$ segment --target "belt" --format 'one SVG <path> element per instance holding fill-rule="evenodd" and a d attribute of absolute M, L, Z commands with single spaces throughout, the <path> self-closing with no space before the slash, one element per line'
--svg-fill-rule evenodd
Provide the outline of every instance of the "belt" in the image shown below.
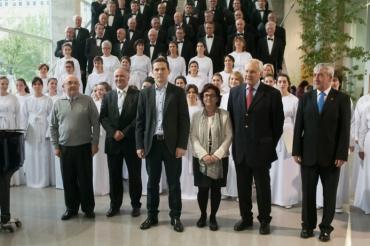
<path fill-rule="evenodd" d="M 154 139 L 158 141 L 164 141 L 165 138 L 164 135 L 154 135 Z"/>

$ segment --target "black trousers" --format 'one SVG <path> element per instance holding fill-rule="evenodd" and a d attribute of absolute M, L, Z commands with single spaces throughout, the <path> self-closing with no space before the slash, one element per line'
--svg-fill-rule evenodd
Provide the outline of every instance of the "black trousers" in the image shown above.
<path fill-rule="evenodd" d="M 10 181 L 12 176 L 14 172 L 12 171 L 13 172 L 0 173 L 0 199 L 1 219 L 1 223 L 7 223 L 10 219 Z"/>
<path fill-rule="evenodd" d="M 164 140 L 160 141 L 154 138 L 153 141 L 150 153 L 146 157 L 146 166 L 148 175 L 147 192 L 147 204 L 148 216 L 156 218 L 158 213 L 159 199 L 159 185 L 161 176 L 162 168 L 162 162 L 164 162 L 169 192 L 168 200 L 169 204 L 171 218 L 179 218 L 181 215 L 182 204 L 181 197 L 181 192 L 180 179 L 182 168 L 182 158 L 177 158 L 172 154 L 169 151 Z"/>
<path fill-rule="evenodd" d="M 339 180 L 340 172 L 340 168 L 335 167 L 334 165 L 329 167 L 324 167 L 316 165 L 314 166 L 305 166 L 301 165 L 302 191 L 302 228 L 307 229 L 315 229 L 317 222 L 316 195 L 316 189 L 319 176 L 322 182 L 323 190 L 323 196 L 324 200 L 322 221 L 319 226 L 321 231 L 329 233 L 334 229 L 331 225 L 335 214 L 337 188 Z"/>
<path fill-rule="evenodd" d="M 201 212 L 201 216 L 206 216 L 207 207 L 209 195 L 210 192 L 211 207 L 211 211 L 210 218 L 215 219 L 216 214 L 218 210 L 221 200 L 221 187 L 216 185 L 208 187 L 198 187 L 198 191 L 197 198 L 199 207 Z"/>
<path fill-rule="evenodd" d="M 239 203 L 240 213 L 243 220 L 247 222 L 253 222 L 252 203 L 252 182 L 254 178 L 256 188 L 258 211 L 259 215 L 257 217 L 260 222 L 270 223 L 272 217 L 270 216 L 271 210 L 271 198 L 270 175 L 269 170 L 271 166 L 264 164 L 254 167 L 249 166 L 246 162 L 236 164 L 237 184 L 238 189 Z"/>
<path fill-rule="evenodd" d="M 110 207 L 115 210 L 119 210 L 122 204 L 123 198 L 123 179 L 122 174 L 123 164 L 123 160 L 125 160 L 127 166 L 129 177 L 129 193 L 131 200 L 131 204 L 133 208 L 140 208 L 141 206 L 140 200 L 142 192 L 141 171 L 141 161 L 138 157 L 134 149 L 128 153 L 122 153 L 113 155 L 108 153 L 109 182 L 110 188 L 110 198 L 111 202 Z"/>
<path fill-rule="evenodd" d="M 61 146 L 61 154 L 60 161 L 64 190 L 65 204 L 68 210 L 74 212 L 78 212 L 80 204 L 83 212 L 93 212 L 95 204 L 93 189 L 93 177 L 92 162 L 91 143 L 77 146 Z"/>

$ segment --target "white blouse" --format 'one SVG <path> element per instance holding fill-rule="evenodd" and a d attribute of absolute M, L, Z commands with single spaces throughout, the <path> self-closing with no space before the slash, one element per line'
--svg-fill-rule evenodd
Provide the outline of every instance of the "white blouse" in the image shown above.
<path fill-rule="evenodd" d="M 186 76 L 186 65 L 185 60 L 183 57 L 179 56 L 175 58 L 173 58 L 169 56 L 167 56 L 167 60 L 169 63 L 170 73 L 168 77 L 168 81 L 172 83 L 174 83 L 176 77 L 182 75 L 182 76 Z"/>
<path fill-rule="evenodd" d="M 85 91 L 85 95 L 91 96 L 93 88 L 95 85 L 101 82 L 106 82 L 112 86 L 112 88 L 114 83 L 113 79 L 113 75 L 110 73 L 104 71 L 103 73 L 98 73 L 95 71 L 93 71 L 88 77 L 86 86 Z"/>
<path fill-rule="evenodd" d="M 9 94 L 5 96 L 0 96 L 0 129 L 19 129 L 20 127 L 20 105 L 18 100 L 16 96 Z"/>
<path fill-rule="evenodd" d="M 113 78 L 114 71 L 118 68 L 120 67 L 120 63 L 118 58 L 116 56 L 112 55 L 108 56 L 101 56 L 101 57 L 103 60 L 103 67 L 105 72 L 109 73 Z"/>
<path fill-rule="evenodd" d="M 244 72 L 244 67 L 247 62 L 252 59 L 252 57 L 250 53 L 245 51 L 239 53 L 235 51 L 229 54 L 234 57 L 235 61 L 234 66 L 234 70 L 239 72 L 242 73 Z"/>
<path fill-rule="evenodd" d="M 131 57 L 131 71 L 130 75 L 132 76 L 135 75 L 140 80 L 140 84 L 142 84 L 142 81 L 148 76 L 152 69 L 151 62 L 150 58 L 148 56 L 144 55 L 138 56 L 139 55 L 135 55 Z"/>
<path fill-rule="evenodd" d="M 201 92 L 205 84 L 207 84 L 207 78 L 205 76 L 201 75 L 198 74 L 196 77 L 192 77 L 191 75 L 187 75 L 186 78 L 188 86 L 189 84 L 193 84 L 197 86 L 198 87 L 198 91 Z"/>
<path fill-rule="evenodd" d="M 208 57 L 207 56 L 201 57 L 196 56 L 192 58 L 191 58 L 189 62 L 189 63 L 194 60 L 198 62 L 199 68 L 199 74 L 205 76 L 207 80 L 207 84 L 208 83 L 211 81 L 213 74 L 213 65 L 212 60 Z"/>

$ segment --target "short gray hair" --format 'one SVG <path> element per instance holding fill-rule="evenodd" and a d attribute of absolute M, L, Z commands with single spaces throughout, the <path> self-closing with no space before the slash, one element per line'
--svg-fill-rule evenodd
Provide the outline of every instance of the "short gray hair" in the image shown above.
<path fill-rule="evenodd" d="M 250 59 L 246 64 L 246 65 L 252 63 L 257 64 L 258 70 L 259 68 L 259 72 L 262 72 L 263 70 L 263 65 L 262 61 L 252 58 L 254 59 Z"/>
<path fill-rule="evenodd" d="M 112 48 L 112 43 L 110 41 L 106 40 L 104 41 L 103 42 L 101 46 L 103 47 L 106 46 L 110 46 L 108 47 Z"/>
<path fill-rule="evenodd" d="M 314 70 L 313 68 L 314 73 L 319 71 L 320 69 L 324 69 L 329 76 L 332 77 L 334 76 L 334 65 L 331 63 L 318 63 L 314 68 Z"/>

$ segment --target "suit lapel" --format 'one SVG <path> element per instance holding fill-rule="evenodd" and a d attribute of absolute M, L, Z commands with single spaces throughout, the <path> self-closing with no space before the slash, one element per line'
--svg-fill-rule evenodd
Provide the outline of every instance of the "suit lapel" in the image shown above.
<path fill-rule="evenodd" d="M 312 102 L 314 110 L 315 113 L 318 114 L 319 114 L 317 102 L 317 90 L 313 90 L 315 91 L 312 91 L 312 95 L 311 99 L 312 97 Z"/>
<path fill-rule="evenodd" d="M 164 107 L 163 113 L 164 115 L 167 110 L 170 100 L 172 96 L 172 86 L 168 81 L 166 92 L 164 106 Z"/>
<path fill-rule="evenodd" d="M 126 109 L 127 109 L 129 104 L 131 100 L 131 91 L 129 87 L 126 93 L 126 98 L 125 96 L 124 100 L 121 113 L 120 117 L 122 117 L 122 115 L 124 115 L 125 108 Z"/>
<path fill-rule="evenodd" d="M 322 113 L 323 115 L 326 111 L 329 106 L 330 108 L 330 106 L 334 101 L 337 94 L 335 90 L 334 89 L 330 89 L 329 93 L 326 99 L 323 107 L 321 115 Z"/>
<path fill-rule="evenodd" d="M 248 110 L 248 111 L 252 110 L 255 106 L 263 97 L 265 93 L 264 88 L 263 89 L 264 85 L 264 83 L 263 85 L 260 81 L 260 85 L 259 85 L 257 90 L 254 96 L 251 104 Z M 245 92 L 244 94 L 246 94 Z"/>
<path fill-rule="evenodd" d="M 154 121 L 156 120 L 156 108 L 155 91 L 155 86 L 153 85 L 149 90 L 149 103 L 151 106 L 151 110 Z"/>
<path fill-rule="evenodd" d="M 114 111 L 114 115 L 117 117 L 119 117 L 120 113 L 119 115 L 118 103 L 118 99 L 117 90 L 113 90 L 112 93 L 112 104 L 113 104 L 112 106 Z"/>
<path fill-rule="evenodd" d="M 239 103 L 240 107 L 241 105 L 242 115 L 245 115 L 246 111 L 247 111 L 246 106 L 246 84 L 245 84 L 241 86 L 240 85 L 239 93 L 239 97 L 238 101 L 240 104 Z"/>

